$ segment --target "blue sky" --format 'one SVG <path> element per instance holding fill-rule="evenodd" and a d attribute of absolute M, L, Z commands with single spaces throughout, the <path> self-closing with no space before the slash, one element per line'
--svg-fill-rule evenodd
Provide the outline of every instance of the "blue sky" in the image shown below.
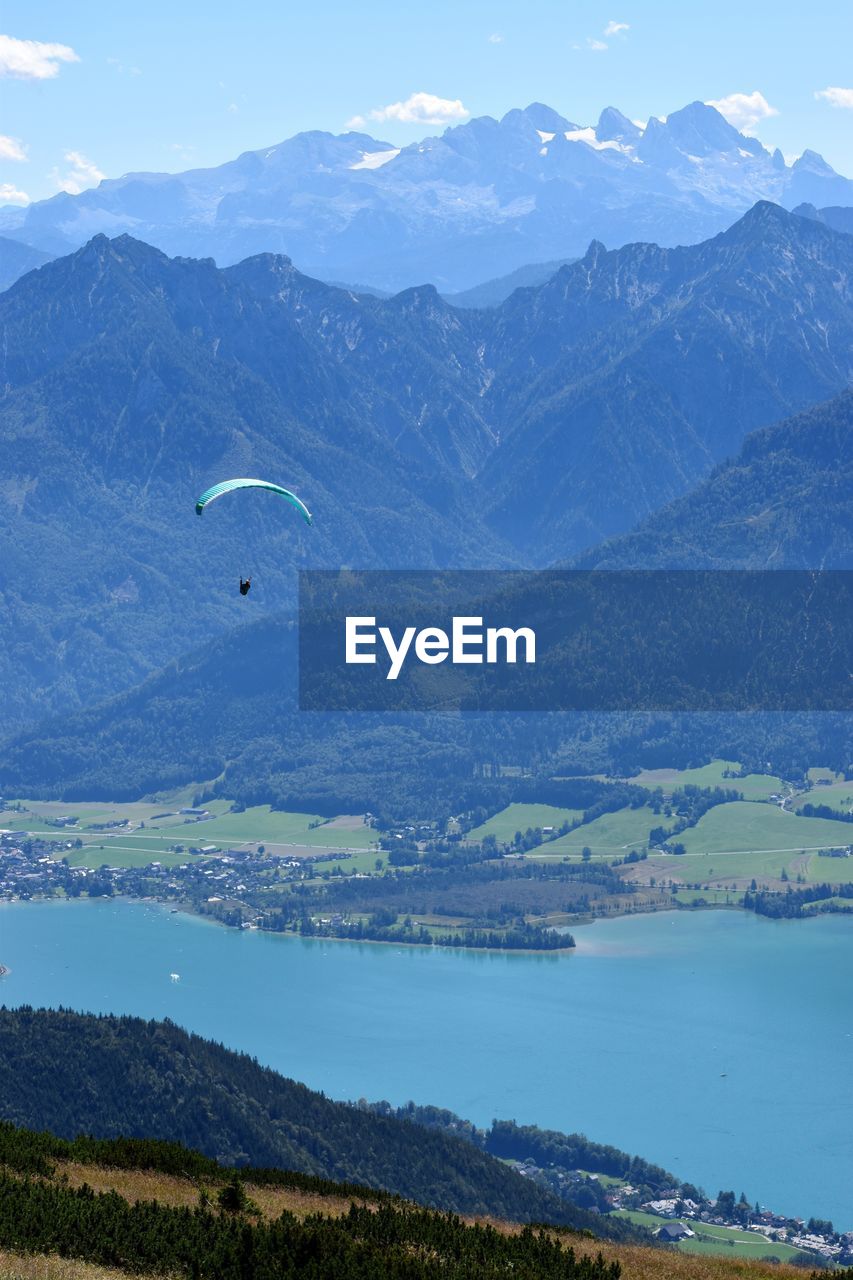
<path fill-rule="evenodd" d="M 342 132 L 350 120 L 362 117 L 368 132 L 399 145 L 444 127 L 473 115 L 495 115 L 539 99 L 581 125 L 592 123 L 604 105 L 616 105 L 635 120 L 665 114 L 695 99 L 726 101 L 735 122 L 747 120 L 761 140 L 791 156 L 810 146 L 853 177 L 853 3 L 849 0 L 817 0 L 796 7 L 790 0 L 718 0 L 712 5 L 670 0 L 457 0 L 412 7 L 388 0 L 326 0 L 313 4 L 250 0 L 228 5 L 192 0 L 147 0 L 146 5 L 3 0 L 0 48 L 0 188 L 36 199 L 133 170 L 174 170 L 220 163 L 248 149 L 264 147 L 310 127 Z"/>

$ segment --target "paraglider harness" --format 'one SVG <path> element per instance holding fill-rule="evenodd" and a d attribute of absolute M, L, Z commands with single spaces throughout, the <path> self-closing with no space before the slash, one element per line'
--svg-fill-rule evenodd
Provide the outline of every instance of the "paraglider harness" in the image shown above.
<path fill-rule="evenodd" d="M 240 593 L 243 597 L 247 595 L 251 586 L 251 580 L 249 577 L 244 581 L 241 575 L 240 582 Z"/>

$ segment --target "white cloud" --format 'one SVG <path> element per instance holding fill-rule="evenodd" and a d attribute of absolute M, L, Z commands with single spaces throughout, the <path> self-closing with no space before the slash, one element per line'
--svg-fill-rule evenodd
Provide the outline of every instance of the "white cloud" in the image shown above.
<path fill-rule="evenodd" d="M 488 42 L 492 44 L 500 44 L 504 42 L 504 36 L 501 34 L 496 32 L 489 35 Z"/>
<path fill-rule="evenodd" d="M 29 195 L 8 183 L 0 183 L 0 204 L 6 204 L 25 205 L 29 204 L 31 199 Z"/>
<path fill-rule="evenodd" d="M 24 147 L 17 139 L 4 135 L 0 135 L 0 160 L 15 161 L 24 161 L 27 159 Z"/>
<path fill-rule="evenodd" d="M 751 134 L 762 120 L 779 115 L 778 110 L 769 104 L 763 95 L 757 90 L 750 94 L 742 93 L 734 93 L 718 100 L 710 100 L 705 104 L 715 108 L 736 128 L 745 133 Z"/>
<path fill-rule="evenodd" d="M 585 49 L 596 52 L 603 52 L 608 50 L 609 46 L 606 41 L 595 37 L 587 37 L 584 45 L 576 43 L 572 45 L 572 50 L 580 50 Z M 606 37 L 617 36 L 631 29 L 629 24 L 610 20 L 601 34 Z"/>
<path fill-rule="evenodd" d="M 75 62 L 80 60 L 75 51 L 69 46 L 62 44 L 19 39 L 6 35 L 0 35 L 0 74 L 17 78 L 41 80 L 57 77 L 60 62 Z"/>
<path fill-rule="evenodd" d="M 95 185 L 105 178 L 105 174 L 100 171 L 95 164 L 80 152 L 71 150 L 65 153 L 64 159 L 70 167 L 67 172 L 61 173 L 58 168 L 54 168 L 51 175 L 58 189 L 72 195 L 80 194 L 84 190 Z"/>
<path fill-rule="evenodd" d="M 442 98 L 432 94 L 420 92 L 411 94 L 408 99 L 372 110 L 369 114 L 371 120 L 380 122 L 391 121 L 408 124 L 422 124 L 435 125 L 448 124 L 464 120 L 471 114 L 459 99 L 453 100 Z M 365 122 L 363 117 L 356 116 L 350 122 L 349 127 L 360 127 L 355 121 Z"/>
<path fill-rule="evenodd" d="M 828 87 L 824 90 L 816 91 L 814 95 L 816 99 L 826 101 L 835 108 L 853 109 L 853 88 L 832 87 Z"/>
<path fill-rule="evenodd" d="M 237 102 L 231 101 L 228 106 L 227 109 L 229 113 L 235 114 L 239 112 L 239 108 Z"/>
<path fill-rule="evenodd" d="M 360 130 L 365 127 L 367 122 L 364 116 L 360 115 L 355 115 L 346 122 L 345 128 L 348 130 Z"/>

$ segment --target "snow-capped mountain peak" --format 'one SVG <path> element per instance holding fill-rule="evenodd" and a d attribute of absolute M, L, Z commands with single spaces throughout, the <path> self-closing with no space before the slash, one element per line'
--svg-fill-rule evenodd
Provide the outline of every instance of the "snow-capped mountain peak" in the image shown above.
<path fill-rule="evenodd" d="M 613 105 L 604 108 L 596 124 L 576 122 L 541 102 L 508 111 L 500 120 L 484 115 L 402 147 L 360 132 L 309 131 L 215 167 L 174 174 L 129 174 L 72 197 L 64 193 L 26 208 L 0 209 L 0 233 L 47 253 L 66 252 L 101 231 L 112 236 L 126 231 L 171 253 L 212 258 L 225 265 L 262 251 L 286 253 L 303 270 L 323 278 L 366 282 L 392 290 L 428 280 L 451 292 L 532 263 L 582 255 L 590 241 L 597 238 L 612 247 L 642 239 L 665 245 L 695 242 L 722 230 L 760 199 L 784 205 L 853 205 L 853 182 L 835 172 L 815 151 L 806 151 L 793 165 L 732 125 L 715 107 L 697 101 L 641 127 Z"/>

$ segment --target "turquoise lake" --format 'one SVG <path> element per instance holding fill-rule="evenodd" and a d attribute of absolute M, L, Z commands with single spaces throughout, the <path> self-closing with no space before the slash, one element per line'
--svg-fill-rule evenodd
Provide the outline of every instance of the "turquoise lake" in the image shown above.
<path fill-rule="evenodd" d="M 149 904 L 114 901 L 16 903 L 0 907 L 0 961 L 11 970 L 0 982 L 1 1003 L 45 1005 L 164 1018 L 241 1050 L 335 1098 L 430 1101 L 484 1125 L 496 1116 L 576 1132 L 644 1156 L 713 1192 L 730 1188 L 792 1215 L 830 1217 L 844 1229 L 853 1225 L 853 917 L 833 916 L 807 921 L 767 921 L 739 912 L 674 912 L 602 922 L 576 929 L 577 952 L 563 956 L 508 955 L 294 939 L 230 930 Z"/>

